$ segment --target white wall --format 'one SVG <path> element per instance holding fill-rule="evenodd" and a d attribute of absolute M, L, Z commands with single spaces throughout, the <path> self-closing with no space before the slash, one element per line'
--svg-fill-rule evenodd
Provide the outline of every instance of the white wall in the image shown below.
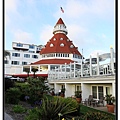
<path fill-rule="evenodd" d="M 66 90 L 65 93 L 65 97 L 71 97 L 71 96 L 76 94 L 74 93 L 75 89 L 75 85 L 71 84 L 66 84 L 66 88 L 65 86 Z"/>
<path fill-rule="evenodd" d="M 91 85 L 90 84 L 82 83 L 81 84 L 82 96 L 82 101 L 84 101 L 87 97 L 88 99 L 89 95 L 92 95 L 91 90 Z"/>

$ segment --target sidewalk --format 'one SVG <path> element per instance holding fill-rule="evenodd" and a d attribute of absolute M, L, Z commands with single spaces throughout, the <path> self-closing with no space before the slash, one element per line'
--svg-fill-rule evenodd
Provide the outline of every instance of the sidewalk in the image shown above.
<path fill-rule="evenodd" d="M 10 115 L 9 115 L 6 113 L 4 113 L 4 120 L 13 120 Z"/>
<path fill-rule="evenodd" d="M 103 107 L 100 106 L 100 107 L 91 107 L 91 108 L 97 109 L 98 110 L 104 111 L 109 113 L 106 106 Z M 115 112 L 114 113 L 110 113 L 115 115 L 116 113 Z M 113 110 L 116 111 L 116 110 Z M 90 107 L 90 106 L 89 106 Z"/>

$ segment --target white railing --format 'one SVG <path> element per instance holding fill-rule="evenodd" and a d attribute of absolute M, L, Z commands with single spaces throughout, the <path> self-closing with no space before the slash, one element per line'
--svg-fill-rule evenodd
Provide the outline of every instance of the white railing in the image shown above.
<path fill-rule="evenodd" d="M 72 70 L 69 66 L 69 71 L 66 65 L 66 69 L 64 68 L 59 69 L 59 68 L 48 71 L 48 78 L 49 80 L 60 79 L 70 79 L 74 78 L 89 77 L 93 77 L 97 76 L 100 77 L 98 76 L 112 75 L 114 74 L 110 68 L 110 66 L 111 68 L 110 63 L 108 63 L 106 64 L 100 65 L 99 68 L 99 74 L 97 74 L 98 70 L 97 69 L 97 64 L 96 66 L 92 66 L 92 75 L 90 75 L 90 70 L 89 65 L 87 68 L 83 68 L 82 72 L 82 76 L 81 73 L 81 68 L 79 69 L 75 68 L 73 69 L 72 67 Z"/>

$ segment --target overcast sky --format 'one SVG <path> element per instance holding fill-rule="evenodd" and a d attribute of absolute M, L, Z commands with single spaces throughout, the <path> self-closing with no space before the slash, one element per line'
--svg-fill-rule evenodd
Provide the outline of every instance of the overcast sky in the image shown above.
<path fill-rule="evenodd" d="M 53 29 L 56 23 L 60 17 L 62 18 L 67 28 L 68 32 L 68 38 L 73 41 L 73 43 L 77 48 L 78 46 L 78 50 L 82 53 L 82 48 L 83 50 L 83 54 L 85 57 L 89 57 L 89 55 L 95 56 L 97 52 L 102 53 L 111 51 L 110 50 L 110 46 L 114 46 L 112 47 L 115 48 L 115 20 L 114 13 L 115 9 L 114 0 L 5 0 L 5 49 L 7 50 L 11 50 L 12 48 L 12 42 L 18 42 L 31 44 L 40 45 L 40 44 L 45 45 L 49 39 L 53 36 Z M 60 7 L 62 7 L 64 11 L 64 13 L 61 12 Z"/>

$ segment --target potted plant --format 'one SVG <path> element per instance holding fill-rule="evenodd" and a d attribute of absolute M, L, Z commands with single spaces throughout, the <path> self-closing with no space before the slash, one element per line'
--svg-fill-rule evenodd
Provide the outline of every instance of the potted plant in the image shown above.
<path fill-rule="evenodd" d="M 109 112 L 114 113 L 114 106 L 115 98 L 116 97 L 112 96 L 112 94 L 107 95 L 105 97 L 105 101 L 107 102 L 107 106 L 106 104 L 108 111 Z"/>
<path fill-rule="evenodd" d="M 61 97 L 64 97 L 65 95 L 65 88 L 62 88 L 61 91 Z"/>
<path fill-rule="evenodd" d="M 81 91 L 75 91 L 76 102 L 77 101 L 79 103 L 81 103 L 82 97 L 81 93 L 83 92 Z"/>

